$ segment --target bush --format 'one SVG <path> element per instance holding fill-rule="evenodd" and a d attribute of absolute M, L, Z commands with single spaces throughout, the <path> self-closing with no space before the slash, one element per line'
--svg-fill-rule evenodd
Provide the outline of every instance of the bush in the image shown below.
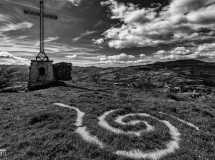
<path fill-rule="evenodd" d="M 139 89 L 148 91 L 150 88 L 154 88 L 153 87 L 151 80 L 151 77 L 147 76 L 149 77 L 143 78 L 145 77 L 140 77 L 137 82 L 138 84 L 137 88 Z"/>
<path fill-rule="evenodd" d="M 214 87 L 215 87 L 215 80 L 209 79 L 204 79 L 203 83 L 207 86 Z"/>
<path fill-rule="evenodd" d="M 91 75 L 91 81 L 97 84 L 98 84 L 101 76 L 100 75 L 98 72 L 95 72 L 95 73 Z"/>

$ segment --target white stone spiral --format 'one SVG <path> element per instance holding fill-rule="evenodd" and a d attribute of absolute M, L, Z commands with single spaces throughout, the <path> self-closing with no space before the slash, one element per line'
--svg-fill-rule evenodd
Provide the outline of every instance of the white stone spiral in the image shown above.
<path fill-rule="evenodd" d="M 116 111 L 118 110 L 112 110 L 106 112 L 98 118 L 99 122 L 98 123 L 101 127 L 112 132 L 116 134 L 121 134 L 130 135 L 141 136 L 142 133 L 153 132 L 156 128 L 152 126 L 147 122 L 145 121 L 135 120 L 128 122 L 123 122 L 123 119 L 129 116 L 139 116 L 151 118 L 159 122 L 164 124 L 169 130 L 169 134 L 171 135 L 171 140 L 165 143 L 166 148 L 157 150 L 149 151 L 145 151 L 145 152 L 138 149 L 132 149 L 128 151 L 122 150 L 118 150 L 114 151 L 114 154 L 121 156 L 130 158 L 135 159 L 146 159 L 157 160 L 169 154 L 174 153 L 178 148 L 179 150 L 180 133 L 179 133 L 177 128 L 175 127 L 169 122 L 165 120 L 160 120 L 157 118 L 145 113 L 127 114 L 123 116 L 118 116 L 115 120 L 115 122 L 121 125 L 135 125 L 139 123 L 143 123 L 146 125 L 146 129 L 139 131 L 130 131 L 126 132 L 120 129 L 116 128 L 113 127 L 108 124 L 106 120 L 107 116 Z M 90 143 L 92 143 L 102 148 L 108 147 L 108 146 L 98 139 L 98 138 L 87 131 L 87 127 L 83 125 L 83 116 L 86 114 L 77 108 L 58 103 L 54 104 L 63 107 L 65 107 L 76 110 L 78 115 L 77 114 L 77 119 L 76 123 L 77 129 L 74 131 L 77 133 L 86 141 Z"/>
<path fill-rule="evenodd" d="M 122 116 L 116 117 L 118 118 L 114 121 L 116 122 L 123 125 L 128 125 L 128 124 L 132 125 L 137 124 L 141 122 L 145 123 L 148 129 L 137 132 L 133 132 L 131 131 L 125 132 L 119 129 L 114 128 L 109 125 L 105 120 L 108 115 L 116 111 L 117 110 L 114 110 L 106 112 L 103 115 L 98 118 L 99 120 L 99 125 L 104 128 L 115 133 L 120 134 L 133 134 L 140 137 L 142 132 L 146 132 L 153 131 L 154 129 L 154 127 L 150 125 L 146 122 L 137 120 L 128 122 L 128 123 L 123 122 L 123 119 L 129 116 L 143 116 L 152 118 L 162 123 L 168 127 L 170 132 L 169 132 L 171 136 L 172 140 L 166 143 L 166 147 L 165 149 L 149 152 L 144 152 L 136 149 L 128 151 L 116 151 L 115 154 L 131 158 L 138 159 L 144 159 L 148 158 L 154 160 L 156 160 L 168 154 L 172 153 L 177 149 L 179 148 L 180 134 L 177 129 L 177 128 L 173 126 L 170 122 L 163 120 L 161 120 L 157 119 L 157 118 L 145 113 L 129 114 Z"/>
<path fill-rule="evenodd" d="M 153 131 L 154 129 L 154 127 L 150 125 L 145 121 L 141 121 L 137 120 L 135 121 L 131 121 L 127 123 L 123 122 L 123 119 L 129 116 L 139 115 L 141 116 L 145 115 L 143 116 L 150 116 L 148 115 L 143 113 L 141 114 L 128 114 L 124 116 L 119 116 L 115 121 L 115 122 L 120 124 L 123 125 L 135 125 L 142 122 L 145 123 L 145 124 L 147 128 L 141 131 L 130 131 L 126 132 L 120 129 L 115 128 L 111 126 L 106 122 L 105 118 L 110 114 L 116 111 L 117 110 L 113 110 L 111 111 L 105 112 L 103 115 L 98 118 L 99 120 L 98 124 L 102 127 L 115 133 L 118 134 L 132 135 L 141 136 L 141 133 L 146 132 Z"/>

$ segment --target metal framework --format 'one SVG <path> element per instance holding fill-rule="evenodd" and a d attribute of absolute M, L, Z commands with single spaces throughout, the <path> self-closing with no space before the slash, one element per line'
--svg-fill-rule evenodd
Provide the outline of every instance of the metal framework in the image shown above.
<path fill-rule="evenodd" d="M 44 49 L 44 20 L 43 15 L 44 17 L 44 10 L 43 3 L 44 2 L 40 1 L 40 52 L 36 58 L 37 61 L 39 59 L 43 61 L 45 60 L 49 61 L 49 59 L 47 55 L 45 54 Z"/>
<path fill-rule="evenodd" d="M 44 12 L 43 1 L 40 1 L 40 12 L 36 12 L 28 10 L 24 10 L 24 13 L 27 14 L 36 16 L 40 16 L 40 51 L 38 55 L 36 56 L 36 60 L 38 60 L 38 59 L 42 61 L 49 61 L 49 59 L 47 55 L 45 54 L 44 45 L 44 17 L 47 18 L 54 20 L 57 20 L 57 16 L 48 14 L 44 14 Z"/>

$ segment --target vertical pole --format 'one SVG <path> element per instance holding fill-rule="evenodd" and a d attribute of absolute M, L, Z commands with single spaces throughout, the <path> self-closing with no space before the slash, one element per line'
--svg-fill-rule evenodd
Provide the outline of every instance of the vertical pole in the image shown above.
<path fill-rule="evenodd" d="M 44 13 L 43 3 L 44 2 L 40 1 L 40 53 L 44 53 L 44 21 L 43 17 Z"/>
<path fill-rule="evenodd" d="M 43 60 L 47 59 L 45 60 L 49 61 L 49 59 L 47 55 L 45 54 L 44 49 L 44 10 L 43 1 L 40 1 L 40 52 L 36 58 L 37 61 L 38 58 L 43 61 Z"/>

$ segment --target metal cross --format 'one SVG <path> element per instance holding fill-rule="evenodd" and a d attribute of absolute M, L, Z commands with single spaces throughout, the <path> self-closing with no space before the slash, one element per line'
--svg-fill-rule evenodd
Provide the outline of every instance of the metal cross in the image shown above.
<path fill-rule="evenodd" d="M 46 60 L 49 61 L 49 59 L 47 55 L 45 54 L 44 49 L 44 17 L 47 18 L 54 20 L 57 20 L 57 16 L 56 15 L 44 14 L 44 12 L 43 1 L 40 1 L 40 12 L 37 12 L 28 10 L 24 10 L 24 13 L 29 15 L 40 16 L 40 53 L 37 55 L 36 60 L 39 59 L 42 61 Z"/>

